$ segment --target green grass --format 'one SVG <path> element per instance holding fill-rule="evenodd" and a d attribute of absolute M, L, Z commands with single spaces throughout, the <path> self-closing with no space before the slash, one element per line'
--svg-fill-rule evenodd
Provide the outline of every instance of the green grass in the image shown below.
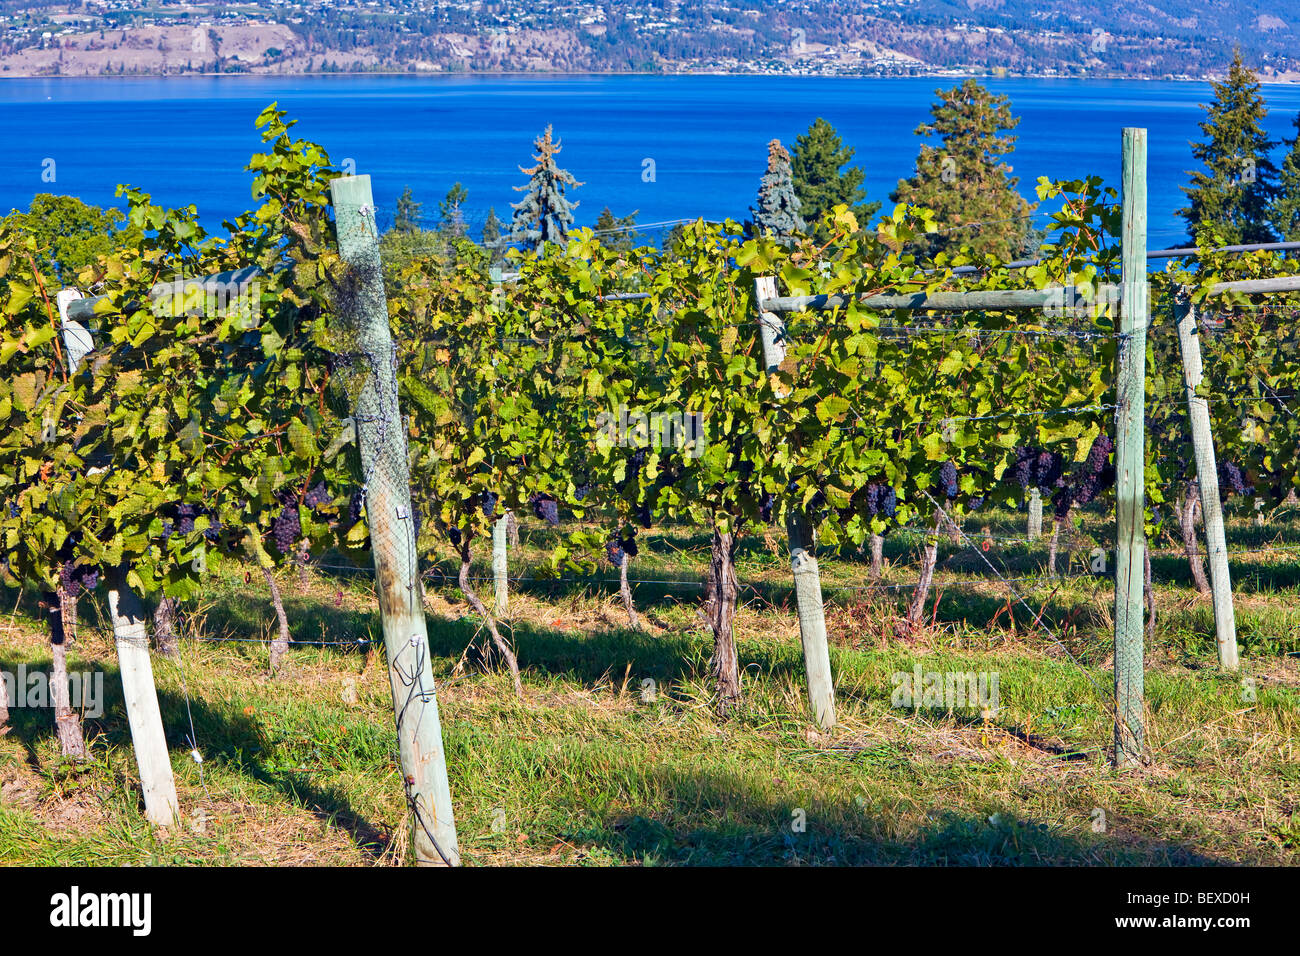
<path fill-rule="evenodd" d="M 1185 560 L 1157 556 L 1158 630 L 1147 655 L 1148 765 L 1124 774 L 1109 769 L 1110 582 L 1088 576 L 1021 586 L 1028 608 L 1015 602 L 970 549 L 944 543 L 933 624 L 905 643 L 893 638 L 890 623 L 908 592 L 830 590 L 866 582 L 865 565 L 856 554 L 822 556 L 841 723 L 828 735 L 811 730 L 788 573 L 778 539 L 749 538 L 739 561 L 745 590 L 737 627 L 746 696 L 740 714 L 722 723 L 712 713 L 707 668 L 711 642 L 694 614 L 699 588 L 643 584 L 636 591 L 647 629 L 629 631 L 612 583 L 522 582 L 514 595 L 509 627 L 524 671 L 525 698 L 516 699 L 504 674 L 458 663 L 479 629 L 454 587 L 430 591 L 430 633 L 463 858 L 469 864 L 1293 864 L 1300 846 L 1300 768 L 1295 751 L 1300 709 L 1300 553 L 1236 564 L 1244 675 L 1254 678 L 1254 696 L 1214 668 L 1210 605 L 1191 591 Z M 383 653 L 368 645 L 294 648 L 285 672 L 268 679 L 264 644 L 274 619 L 258 579 L 229 564 L 220 568 L 202 603 L 189 609 L 180 656 L 155 659 L 155 672 L 185 819 L 175 830 L 154 832 L 143 822 L 112 646 L 95 599 L 84 602 L 72 669 L 106 671 L 107 711 L 87 724 L 94 760 L 77 766 L 59 759 L 48 712 L 16 709 L 0 746 L 0 860 L 22 864 L 391 864 L 405 857 L 407 829 Z M 301 593 L 294 573 L 282 577 L 296 639 L 348 642 L 378 635 L 378 618 L 365 576 L 318 571 Z M 922 670 L 997 673 L 1000 697 L 997 713 L 892 707 L 893 674 Z M 648 540 L 633 569 L 636 578 L 698 583 L 706 562 L 701 535 L 671 533 Z M 30 599 L 9 591 L 15 613 L 0 620 L 0 667 L 49 665 Z M 989 556 L 1008 577 L 1040 574 L 1045 561 L 1042 547 L 999 547 Z M 889 543 L 886 582 L 907 583 L 920 541 L 899 536 Z M 1285 516 L 1265 528 L 1233 527 L 1234 546 L 1300 534 Z M 512 571 L 531 577 L 547 533 L 530 525 Z M 1088 518 L 1068 543 L 1075 567 L 1108 529 Z M 991 514 L 990 534 L 1015 534 L 1020 516 Z M 202 766 L 189 756 L 191 719 Z M 1042 605 L 1050 636 L 1032 624 Z"/>

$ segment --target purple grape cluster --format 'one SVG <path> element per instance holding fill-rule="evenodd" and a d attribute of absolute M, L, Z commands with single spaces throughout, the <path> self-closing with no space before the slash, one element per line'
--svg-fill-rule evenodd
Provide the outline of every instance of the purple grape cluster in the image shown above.
<path fill-rule="evenodd" d="M 18 518 L 20 514 L 20 506 L 15 502 L 9 502 L 8 506 L 10 518 Z"/>
<path fill-rule="evenodd" d="M 617 491 L 622 492 L 627 485 L 639 476 L 641 470 L 645 463 L 646 455 L 646 449 L 636 449 L 631 456 L 628 462 L 625 472 L 625 477 L 622 481 L 616 482 L 615 487 Z"/>
<path fill-rule="evenodd" d="M 71 561 L 65 561 L 60 567 L 60 584 L 63 591 L 71 598 L 75 598 L 83 592 L 92 591 L 97 585 L 99 577 L 99 570 L 93 567 L 77 564 Z"/>
<path fill-rule="evenodd" d="M 940 467 L 938 477 L 939 488 L 946 498 L 952 499 L 957 496 L 959 488 L 955 463 L 951 461 L 946 461 Z"/>
<path fill-rule="evenodd" d="M 581 502 L 587 498 L 592 489 L 592 484 L 589 480 L 585 480 L 575 486 L 575 497 L 576 501 Z"/>
<path fill-rule="evenodd" d="M 625 538 L 621 538 L 616 535 L 610 535 L 605 544 L 605 550 L 606 556 L 612 565 L 616 567 L 620 566 L 625 554 L 629 559 L 637 556 L 638 550 L 635 535 L 631 535 Z"/>
<path fill-rule="evenodd" d="M 177 516 L 174 528 L 176 534 L 187 535 L 193 532 L 195 528 L 195 519 L 198 515 L 198 508 L 191 504 L 180 504 L 175 507 Z"/>
<path fill-rule="evenodd" d="M 364 501 L 364 495 L 362 491 L 356 490 L 350 496 L 348 512 L 348 520 L 351 525 L 354 525 L 361 520 Z"/>
<path fill-rule="evenodd" d="M 1030 447 L 1020 446 L 1015 449 L 1016 460 L 1012 468 L 1013 480 L 1023 489 L 1036 488 L 1063 487 L 1065 483 L 1064 476 L 1064 458 L 1056 453 Z"/>
<path fill-rule="evenodd" d="M 554 528 L 559 525 L 558 503 L 555 498 L 549 495 L 534 494 L 530 498 L 530 503 L 533 509 L 535 516 L 545 521 Z"/>
<path fill-rule="evenodd" d="M 865 488 L 865 499 L 867 514 L 871 517 L 879 516 L 884 518 L 891 519 L 895 516 L 897 505 L 897 495 L 894 488 L 881 482 L 871 482 Z"/>
<path fill-rule="evenodd" d="M 480 500 L 480 504 L 483 516 L 489 518 L 493 518 L 498 498 L 496 493 L 489 490 L 485 490 L 481 493 Z"/>
<path fill-rule="evenodd" d="M 448 529 L 448 537 L 453 546 L 459 547 L 461 541 L 461 533 L 458 527 L 453 526 Z"/>
<path fill-rule="evenodd" d="M 1115 471 L 1109 461 L 1113 448 L 1113 441 L 1103 432 L 1096 437 L 1082 466 L 1076 475 L 1072 495 L 1073 501 L 1085 506 L 1092 501 L 1103 491 L 1114 483 Z"/>
<path fill-rule="evenodd" d="M 327 489 L 325 482 L 322 480 L 307 492 L 303 499 L 303 503 L 314 511 L 318 510 L 330 503 L 331 497 Z"/>
<path fill-rule="evenodd" d="M 769 492 L 765 493 L 760 503 L 759 512 L 761 520 L 768 524 L 772 523 L 772 513 L 776 498 L 775 494 Z"/>
<path fill-rule="evenodd" d="M 276 548 L 283 554 L 291 554 L 294 544 L 302 538 L 302 525 L 297 503 L 290 494 L 288 500 L 283 502 L 282 512 L 272 520 L 272 535 Z"/>
<path fill-rule="evenodd" d="M 1221 496 L 1225 498 L 1231 493 L 1242 497 L 1253 491 L 1253 487 L 1248 483 L 1246 474 L 1241 467 L 1232 462 L 1222 461 L 1218 467 Z"/>
<path fill-rule="evenodd" d="M 652 523 L 652 516 L 649 504 L 642 503 L 637 506 L 637 511 L 636 516 L 639 523 L 645 528 L 650 528 Z"/>

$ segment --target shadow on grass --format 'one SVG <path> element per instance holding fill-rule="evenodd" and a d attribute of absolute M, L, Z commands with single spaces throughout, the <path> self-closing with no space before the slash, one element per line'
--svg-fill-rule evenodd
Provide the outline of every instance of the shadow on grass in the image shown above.
<path fill-rule="evenodd" d="M 158 700 L 166 739 L 172 755 L 187 754 L 197 745 L 203 755 L 205 768 L 222 767 L 280 792 L 323 821 L 348 833 L 359 850 L 377 859 L 387 851 L 393 835 L 385 828 L 375 826 L 353 810 L 345 793 L 335 788 L 321 788 L 293 773 L 268 769 L 269 749 L 276 745 L 254 719 L 230 705 L 214 704 L 194 695 L 187 696 L 159 687 Z M 131 752 L 132 740 L 122 692 L 120 673 L 115 667 L 101 667 L 94 672 L 103 674 L 102 716 L 82 719 L 86 739 L 97 739 L 113 748 Z M 22 743 L 29 765 L 39 770 L 38 745 L 49 742 L 54 733 L 52 710 L 42 707 L 11 707 L 8 736 Z M 49 672 L 49 659 L 26 661 L 27 673 Z M 130 786 L 141 814 L 144 804 L 136 786 Z M 0 669 L 12 673 L 17 669 L 10 662 L 0 661 Z"/>
<path fill-rule="evenodd" d="M 949 809 L 931 810 L 922 826 L 909 819 L 890 820 L 863 799 L 834 802 L 764 797 L 745 787 L 742 781 L 722 775 L 656 768 L 639 785 L 656 794 L 666 810 L 609 814 L 598 825 L 561 834 L 572 845 L 602 850 L 625 862 L 718 866 L 759 865 L 955 865 L 970 866 L 1094 864 L 1150 865 L 1205 865 L 1219 862 L 1183 845 L 1148 839 L 1103 842 L 1087 834 L 1024 819 L 1004 811 L 993 819 Z"/>

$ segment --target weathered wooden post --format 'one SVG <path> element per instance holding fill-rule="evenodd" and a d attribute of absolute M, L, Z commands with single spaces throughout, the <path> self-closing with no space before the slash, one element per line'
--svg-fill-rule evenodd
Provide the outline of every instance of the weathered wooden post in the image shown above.
<path fill-rule="evenodd" d="M 139 599 L 127 583 L 128 568 L 111 569 L 107 576 L 109 613 L 113 629 L 127 717 L 144 799 L 146 819 L 156 825 L 170 826 L 178 821 L 178 799 L 158 701 L 148 644 L 148 635 L 144 611 Z M 91 332 L 68 315 L 69 305 L 81 296 L 74 290 L 63 290 L 56 297 L 61 319 L 61 332 L 66 348 L 69 370 L 75 373 L 82 360 L 94 347 Z"/>
<path fill-rule="evenodd" d="M 1198 332 L 1196 309 L 1183 289 L 1175 302 L 1175 309 L 1192 441 L 1200 493 L 1210 575 L 1219 666 L 1226 671 L 1236 671 L 1239 665 L 1236 639 L 1234 607 L 1211 421 L 1206 398 L 1197 394 L 1203 375 L 1202 357 Z"/>
<path fill-rule="evenodd" d="M 803 514 L 794 510 L 787 521 L 787 531 L 810 702 L 817 724 L 824 729 L 831 729 L 836 721 L 834 686 L 830 663 L 819 570 L 815 555 L 815 532 Z M 776 296 L 775 277 L 759 277 L 754 285 L 766 368 L 774 373 L 785 358 L 784 323 L 778 314 L 762 310 L 763 302 Z"/>
<path fill-rule="evenodd" d="M 139 598 L 127 583 L 127 570 L 121 567 L 109 575 L 108 607 L 113 629 L 125 704 L 145 805 L 145 817 L 155 825 L 170 826 L 177 821 L 179 814 L 177 794 L 162 722 L 150 657 L 145 613 Z"/>
<path fill-rule="evenodd" d="M 1147 134 L 1144 128 L 1124 128 L 1122 140 L 1122 286 L 1119 353 L 1116 393 L 1116 511 L 1117 525 L 1114 658 L 1115 698 L 1115 767 L 1131 767 L 1139 763 L 1143 754 L 1144 660 L 1144 410 L 1145 349 L 1148 318 L 1148 286 L 1146 268 L 1147 208 Z"/>
<path fill-rule="evenodd" d="M 348 314 L 342 316 L 361 356 L 363 380 L 352 396 L 382 625 L 396 720 L 402 775 L 412 818 L 414 855 L 417 865 L 459 864 L 459 854 L 429 648 L 410 491 L 405 424 L 399 410 L 395 356 L 382 277 L 374 203 L 369 175 L 339 177 L 330 183 L 340 255 L 349 268 Z"/>
<path fill-rule="evenodd" d="M 508 611 L 508 538 L 509 512 L 503 512 L 493 525 L 493 550 L 492 565 L 494 581 L 495 605 L 495 613 L 498 617 L 506 615 Z"/>
<path fill-rule="evenodd" d="M 1042 534 L 1043 504 L 1041 490 L 1036 487 L 1030 489 L 1028 507 L 1027 540 L 1031 542 L 1038 540 Z"/>

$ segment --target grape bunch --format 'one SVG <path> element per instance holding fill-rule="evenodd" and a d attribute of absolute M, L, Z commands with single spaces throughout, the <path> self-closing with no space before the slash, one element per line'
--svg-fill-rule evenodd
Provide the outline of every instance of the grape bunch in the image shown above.
<path fill-rule="evenodd" d="M 625 538 L 621 538 L 616 535 L 610 535 L 605 544 L 606 557 L 614 567 L 619 567 L 625 554 L 629 559 L 637 556 L 638 550 L 635 535 L 631 535 Z"/>
<path fill-rule="evenodd" d="M 1063 487 L 1065 483 L 1064 474 L 1064 460 L 1060 454 L 1039 449 L 1022 446 L 1015 448 L 1016 460 L 1012 467 L 1013 480 L 1023 489 L 1036 488 Z"/>
<path fill-rule="evenodd" d="M 639 523 L 645 528 L 651 528 L 652 520 L 651 510 L 648 504 L 642 503 L 637 506 L 637 512 L 636 516 Z"/>
<path fill-rule="evenodd" d="M 592 490 L 592 484 L 590 480 L 585 479 L 575 486 L 575 497 L 576 501 L 581 502 L 585 500 Z"/>
<path fill-rule="evenodd" d="M 11 502 L 8 503 L 9 514 L 10 518 L 18 518 L 20 514 L 20 508 L 17 502 Z"/>
<path fill-rule="evenodd" d="M 294 545 L 302 536 L 301 520 L 297 503 L 290 494 L 288 500 L 284 501 L 281 513 L 272 520 L 272 535 L 277 549 L 283 554 L 290 554 Z"/>
<path fill-rule="evenodd" d="M 549 495 L 533 494 L 530 500 L 535 516 L 545 521 L 554 528 L 559 525 L 558 503 L 555 498 Z"/>
<path fill-rule="evenodd" d="M 364 494 L 361 490 L 353 491 L 349 501 L 348 516 L 349 524 L 354 525 L 361 520 L 364 501 Z"/>
<path fill-rule="evenodd" d="M 84 591 L 88 592 L 94 589 L 98 583 L 99 573 L 98 569 L 90 566 L 75 564 L 71 561 L 65 561 L 60 567 L 60 586 L 69 598 L 75 598 Z"/>
<path fill-rule="evenodd" d="M 776 498 L 775 494 L 770 492 L 765 493 L 760 503 L 759 511 L 760 517 L 765 523 L 771 524 L 772 520 L 772 513 Z"/>
<path fill-rule="evenodd" d="M 483 516 L 491 519 L 494 515 L 498 497 L 496 493 L 489 490 L 484 490 L 481 494 L 481 508 Z"/>
<path fill-rule="evenodd" d="M 895 489 L 889 485 L 878 482 L 870 482 L 865 488 L 865 500 L 868 517 L 880 517 L 891 519 L 895 516 L 897 505 L 897 495 Z"/>
<path fill-rule="evenodd" d="M 958 487 L 957 470 L 954 462 L 946 461 L 941 465 L 938 475 L 939 488 L 946 498 L 952 499 L 958 495 Z"/>
<path fill-rule="evenodd" d="M 328 492 L 325 482 L 323 480 L 319 482 L 305 494 L 303 501 L 305 505 L 315 511 L 330 503 L 331 497 Z"/>
<path fill-rule="evenodd" d="M 176 508 L 177 518 L 174 527 L 175 534 L 187 535 L 193 532 L 195 528 L 195 519 L 199 513 L 197 507 L 191 504 L 179 504 Z"/>
<path fill-rule="evenodd" d="M 1113 441 L 1103 432 L 1096 437 L 1075 479 L 1075 485 L 1072 493 L 1074 502 L 1086 506 L 1103 491 L 1114 483 L 1115 471 L 1109 460 L 1113 447 Z"/>
<path fill-rule="evenodd" d="M 645 449 L 638 449 L 633 452 L 625 469 L 625 479 L 615 483 L 615 487 L 618 492 L 622 492 L 629 483 L 638 476 L 645 463 L 646 455 Z"/>
<path fill-rule="evenodd" d="M 1236 463 L 1221 461 L 1218 467 L 1221 496 L 1225 498 L 1230 494 L 1241 496 L 1246 495 L 1253 491 L 1253 487 L 1248 484 L 1246 473 Z"/>
<path fill-rule="evenodd" d="M 462 536 L 459 528 L 455 526 L 448 527 L 448 537 L 453 546 L 459 547 Z"/>

